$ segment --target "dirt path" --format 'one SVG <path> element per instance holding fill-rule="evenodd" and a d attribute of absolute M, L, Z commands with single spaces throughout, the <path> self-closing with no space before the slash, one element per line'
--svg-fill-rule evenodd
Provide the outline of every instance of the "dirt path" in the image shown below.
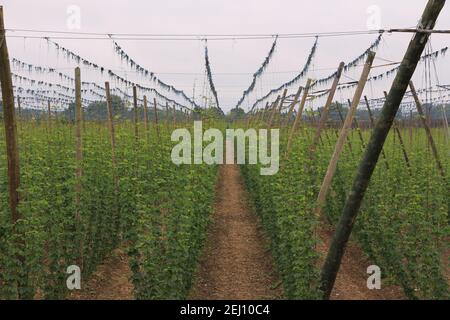
<path fill-rule="evenodd" d="M 387 285 L 382 282 L 381 290 L 369 290 L 366 283 L 369 276 L 367 273 L 367 267 L 373 264 L 367 259 L 358 245 L 351 241 L 348 245 L 342 261 L 330 299 L 335 300 L 393 300 L 406 299 L 400 286 Z M 322 227 L 319 231 L 319 236 L 323 242 L 318 245 L 317 250 L 322 254 L 324 259 L 330 245 L 333 235 L 333 230 L 330 228 Z"/>
<path fill-rule="evenodd" d="M 73 300 L 133 300 L 133 286 L 130 280 L 132 274 L 128 262 L 128 257 L 126 253 L 123 249 L 116 249 L 109 258 L 106 259 L 103 264 L 98 267 L 96 272 L 85 282 L 82 282 L 82 290 L 71 294 L 68 299 Z"/>
<path fill-rule="evenodd" d="M 191 299 L 230 299 L 234 300 L 253 299 L 279 299 L 282 294 L 281 286 L 273 289 L 279 282 L 274 270 L 272 258 L 268 249 L 268 243 L 264 236 L 256 214 L 249 209 L 247 196 L 244 190 L 238 165 L 222 165 L 219 183 L 216 190 L 217 198 L 208 237 L 200 263 L 199 271 L 190 296 Z"/>

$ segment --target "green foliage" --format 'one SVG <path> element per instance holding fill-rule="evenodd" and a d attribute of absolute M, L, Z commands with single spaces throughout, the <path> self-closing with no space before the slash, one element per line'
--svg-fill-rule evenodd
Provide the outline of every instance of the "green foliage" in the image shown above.
<path fill-rule="evenodd" d="M 161 299 L 182 298 L 186 296 L 203 241 L 213 198 L 216 168 L 209 166 L 175 167 L 170 160 L 171 149 L 170 132 L 164 128 L 160 128 L 161 142 L 157 137 L 155 128 L 147 135 L 139 127 L 140 137 L 136 139 L 133 126 L 128 121 L 116 125 L 116 147 L 117 168 L 113 166 L 109 132 L 106 124 L 87 122 L 83 129 L 83 156 L 80 201 L 77 206 L 75 146 L 75 129 L 72 124 L 54 121 L 49 128 L 45 122 L 23 121 L 19 127 L 19 140 L 21 163 L 21 200 L 19 210 L 23 218 L 13 227 L 10 220 L 6 171 L 6 156 L 4 152 L 0 153 L 0 261 L 0 299 L 32 298 L 61 299 L 69 293 L 66 284 L 68 266 L 77 264 L 82 269 L 82 282 L 88 277 L 112 250 L 122 243 L 129 248 L 137 298 L 157 298 Z M 0 128 L 0 149 L 5 149 L 4 131 Z M 117 190 L 114 176 L 118 177 Z"/>
<path fill-rule="evenodd" d="M 414 129 L 412 144 L 406 140 L 409 134 L 408 130 L 402 131 L 411 165 L 411 175 L 408 170 L 397 138 L 391 133 L 384 147 L 387 160 L 380 158 L 366 194 L 353 234 L 371 260 L 381 267 L 385 281 L 401 285 L 407 297 L 413 299 L 449 299 L 448 284 L 443 272 L 448 266 L 448 262 L 443 261 L 444 252 L 449 249 L 448 239 L 450 232 L 448 221 L 450 189 L 438 173 L 434 160 L 427 144 L 425 132 L 421 129 Z M 325 212 L 331 221 L 337 222 L 344 205 L 358 162 L 362 155 L 362 149 L 355 136 L 352 140 L 354 156 L 347 151 L 340 158 L 338 170 L 333 180 L 332 189 L 327 199 Z M 449 153 L 449 148 L 442 139 L 442 130 L 435 130 L 435 136 L 441 156 Z M 449 169 L 449 160 L 444 158 L 447 173 Z M 327 152 L 321 155 L 328 158 Z"/>
<path fill-rule="evenodd" d="M 449 262 L 444 260 L 445 252 L 449 250 L 450 229 L 448 224 L 450 187 L 438 173 L 423 130 L 414 128 L 411 142 L 408 129 L 402 132 L 411 162 L 412 176 L 408 172 L 397 138 L 391 133 L 384 148 L 388 160 L 380 159 L 365 197 L 353 234 L 371 261 L 381 267 L 384 283 L 392 283 L 400 285 L 409 299 L 449 299 L 449 289 L 445 274 Z M 315 230 L 318 224 L 313 212 L 319 190 L 336 142 L 336 136 L 330 129 L 325 132 L 312 162 L 308 150 L 312 135 L 310 129 L 304 128 L 299 131 L 295 138 L 289 159 L 281 159 L 279 173 L 274 176 L 259 176 L 259 166 L 246 165 L 241 168 L 256 208 L 271 239 L 272 251 L 282 278 L 285 291 L 290 299 L 318 298 L 318 272 Z M 324 215 L 332 224 L 336 224 L 342 211 L 363 151 L 358 135 L 353 130 L 349 137 L 351 145 L 346 144 L 338 165 L 323 211 Z M 434 134 L 447 174 L 450 169 L 450 163 L 444 155 L 449 154 L 449 145 L 445 142 L 443 129 L 435 129 Z M 370 131 L 363 131 L 365 142 L 369 139 Z M 281 158 L 286 144 L 285 138 L 281 143 Z"/>
<path fill-rule="evenodd" d="M 314 204 L 314 197 L 316 188 L 309 171 L 314 169 L 307 155 L 306 145 L 303 139 L 299 137 L 294 144 L 291 156 L 287 161 L 280 161 L 280 172 L 273 176 L 260 176 L 259 165 L 248 165 L 241 167 L 249 191 L 266 230 L 271 239 L 271 248 L 280 274 L 282 278 L 285 292 L 289 299 L 318 299 L 320 296 L 317 290 L 319 276 L 317 266 L 318 255 L 314 250 L 317 240 L 314 232 L 318 222 L 312 212 Z M 283 154 L 282 149 L 279 154 Z"/>

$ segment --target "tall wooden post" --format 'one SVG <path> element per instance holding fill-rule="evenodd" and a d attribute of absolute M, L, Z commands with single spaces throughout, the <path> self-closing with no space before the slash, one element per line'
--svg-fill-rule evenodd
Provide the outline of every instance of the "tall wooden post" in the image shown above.
<path fill-rule="evenodd" d="M 0 78 L 2 94 L 4 124 L 5 128 L 6 148 L 6 152 L 8 167 L 8 179 L 9 201 L 9 205 L 11 213 L 12 223 L 15 224 L 21 217 L 21 215 L 17 209 L 20 199 L 18 190 L 20 186 L 20 177 L 19 154 L 17 138 L 17 129 L 15 116 L 14 97 L 13 87 L 11 75 L 11 71 L 5 33 L 4 25 L 3 6 L 0 6 Z"/>
<path fill-rule="evenodd" d="M 322 207 L 325 201 L 335 173 L 336 172 L 337 164 L 345 142 L 351 129 L 352 121 L 363 92 L 375 56 L 375 52 L 369 52 L 366 62 L 355 92 L 351 107 L 347 115 L 342 128 L 331 159 L 329 163 L 327 171 L 321 186 L 317 200 L 315 211 L 318 217 L 321 215 Z"/>
<path fill-rule="evenodd" d="M 288 158 L 291 149 L 292 143 L 294 136 L 299 124 L 300 124 L 303 113 L 304 107 L 305 106 L 308 95 L 311 85 L 312 79 L 309 78 L 307 81 L 300 104 L 293 126 L 292 126 L 288 140 L 285 158 Z"/>
<path fill-rule="evenodd" d="M 429 127 L 424 114 L 421 102 L 419 99 L 412 81 L 410 81 L 410 88 L 415 101 L 417 110 L 421 121 L 423 126 L 424 126 L 426 132 L 427 138 L 431 147 L 432 153 L 436 163 L 437 168 L 441 176 L 442 176 L 445 180 L 446 176 L 444 169 L 440 160 L 438 152 L 431 132 L 430 127 Z"/>
<path fill-rule="evenodd" d="M 160 137 L 158 121 L 158 117 L 157 102 L 155 97 L 154 99 L 154 110 L 155 116 L 154 120 L 155 122 L 155 126 L 157 134 L 158 140 Z"/>
<path fill-rule="evenodd" d="M 338 67 L 335 78 L 334 79 L 326 102 L 321 114 L 318 126 L 317 126 L 316 130 L 310 150 L 310 154 L 313 155 L 315 151 L 316 146 L 320 139 L 321 133 L 328 119 L 329 111 L 331 105 L 333 101 L 335 93 L 341 77 L 344 66 L 344 62 L 341 62 Z"/>
<path fill-rule="evenodd" d="M 50 100 L 47 101 L 47 105 L 48 121 L 48 127 L 51 128 L 51 104 Z"/>
<path fill-rule="evenodd" d="M 134 119 L 134 125 L 135 137 L 137 141 L 139 138 L 138 119 L 138 114 L 137 95 L 137 87 L 135 86 L 133 86 L 133 101 Z"/>
<path fill-rule="evenodd" d="M 149 132 L 148 115 L 148 103 L 146 95 L 144 95 L 143 97 L 144 103 L 144 107 L 143 105 L 144 111 L 144 128 L 146 136 L 147 142 L 149 142 Z"/>
<path fill-rule="evenodd" d="M 76 149 L 76 207 L 75 218 L 77 222 L 81 220 L 79 209 L 81 198 L 81 189 L 82 167 L 83 154 L 82 151 L 82 112 L 81 89 L 81 72 L 79 66 L 75 70 L 75 127 Z"/>
<path fill-rule="evenodd" d="M 429 33 L 416 33 L 410 43 L 391 88 L 388 98 L 385 103 L 380 117 L 374 129 L 364 155 L 361 161 L 351 190 L 347 199 L 327 256 L 321 272 L 321 288 L 324 300 L 329 298 L 339 269 L 344 252 L 359 210 L 383 146 L 401 102 L 407 89 L 408 85 L 420 59 L 423 51 L 430 35 Z M 437 18 L 445 3 L 445 0 L 429 0 L 421 19 L 422 26 L 427 29 L 433 29 Z"/>
<path fill-rule="evenodd" d="M 281 126 L 283 127 L 288 125 L 294 109 L 300 98 L 301 93 L 304 87 L 300 86 L 299 87 L 289 108 L 286 118 L 284 122 Z"/>
<path fill-rule="evenodd" d="M 18 118 L 20 121 L 21 117 L 21 100 L 20 96 L 17 97 L 18 109 Z"/>

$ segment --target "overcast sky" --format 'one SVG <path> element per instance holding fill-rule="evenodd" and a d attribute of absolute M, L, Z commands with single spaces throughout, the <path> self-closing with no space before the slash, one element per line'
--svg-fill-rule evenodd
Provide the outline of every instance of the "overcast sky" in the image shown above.
<path fill-rule="evenodd" d="M 110 0 L 38 0 L 2 0 L 7 28 L 112 33 L 197 34 L 266 34 L 366 30 L 376 13 L 373 9 L 379 8 L 381 28 L 415 27 L 428 0 L 405 0 L 401 1 L 385 0 L 317 0 L 313 1 L 283 0 L 168 0 L 161 1 L 141 0 L 128 1 Z M 157 74 L 160 79 L 184 91 L 191 97 L 195 83 L 196 98 L 199 103 L 205 87 L 204 43 L 200 41 L 123 41 L 119 43 L 138 63 Z M 240 97 L 252 80 L 252 75 L 262 63 L 269 50 L 273 39 L 208 41 L 212 71 L 222 109 L 228 110 L 235 106 Z M 303 66 L 314 39 L 280 39 L 272 61 L 251 97 L 244 105 L 247 109 L 259 97 L 295 76 Z M 310 76 L 319 77 L 331 72 L 341 60 L 348 62 L 360 54 L 375 39 L 377 35 L 364 35 L 332 38 L 321 38 Z M 61 44 L 94 62 L 115 70 L 122 70 L 122 75 L 129 69 L 115 55 L 110 41 L 92 40 L 56 40 Z M 63 66 L 43 40 L 8 38 L 10 56 L 40 65 Z M 377 57 L 400 62 L 411 35 L 407 34 L 384 35 Z M 68 19 L 67 8 L 71 5 L 77 5 L 81 10 L 80 30 L 70 30 L 67 25 Z M 441 13 L 436 29 L 450 29 L 450 6 L 448 3 Z M 432 40 L 433 49 L 437 50 L 450 44 L 450 35 L 433 35 Z M 450 63 L 443 63 L 438 66 L 441 83 L 450 83 Z M 381 89 L 387 90 L 390 82 L 386 81 Z M 380 93 L 372 90 L 367 95 L 375 96 Z M 421 74 L 416 74 L 418 83 L 422 80 Z M 357 77 L 360 70 L 347 77 Z M 376 64 L 380 64 L 385 60 L 376 60 Z"/>

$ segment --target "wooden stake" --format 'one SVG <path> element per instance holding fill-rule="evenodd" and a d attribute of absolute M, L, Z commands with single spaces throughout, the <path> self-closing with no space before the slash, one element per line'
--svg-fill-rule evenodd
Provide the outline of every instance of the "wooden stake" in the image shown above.
<path fill-rule="evenodd" d="M 137 87 L 135 86 L 133 86 L 133 101 L 134 119 L 134 124 L 135 134 L 136 142 L 139 138 L 138 119 L 138 114 L 137 95 Z"/>
<path fill-rule="evenodd" d="M 322 207 L 326 199 L 333 178 L 336 171 L 337 164 L 345 142 L 350 131 L 353 118 L 360 100 L 375 56 L 375 52 L 369 52 L 366 62 L 353 98 L 352 105 L 347 115 L 342 128 L 331 159 L 318 196 L 315 211 L 317 216 L 321 215 Z"/>
<path fill-rule="evenodd" d="M 75 120 L 76 154 L 76 207 L 75 218 L 78 223 L 81 219 L 79 209 L 81 198 L 81 193 L 82 163 L 83 159 L 82 146 L 82 133 L 81 135 L 82 127 L 82 113 L 81 90 L 81 72 L 79 66 L 75 70 Z"/>
<path fill-rule="evenodd" d="M 296 104 L 297 104 L 300 98 L 300 95 L 303 89 L 303 87 L 301 86 L 299 86 L 298 90 L 295 96 L 293 101 L 290 106 L 288 113 L 283 125 L 281 126 L 288 126 L 291 117 Z"/>
<path fill-rule="evenodd" d="M 389 131 L 412 76 L 417 66 L 429 37 L 429 33 L 416 33 L 410 43 L 401 65 L 392 85 L 388 98 L 383 107 L 381 115 L 374 129 L 364 155 L 360 162 L 357 174 L 354 180 L 352 188 L 347 199 L 327 256 L 321 272 L 321 288 L 324 299 L 329 299 L 331 294 L 344 252 L 365 193 L 378 160 L 380 154 Z M 437 18 L 445 3 L 445 0 L 429 0 L 422 17 L 420 21 L 428 29 L 433 29 Z"/>
<path fill-rule="evenodd" d="M 427 138 L 431 147 L 432 153 L 436 163 L 437 168 L 441 176 L 445 179 L 446 177 L 445 171 L 440 160 L 438 152 L 431 132 L 430 127 L 429 127 L 424 114 L 421 102 L 419 99 L 412 81 L 410 81 L 410 88 L 415 101 L 417 110 L 419 114 L 420 119 L 424 127 L 426 132 Z"/>
<path fill-rule="evenodd" d="M 143 96 L 144 104 L 144 128 L 146 135 L 147 142 L 149 142 L 149 132 L 148 115 L 148 103 L 146 95 Z"/>
<path fill-rule="evenodd" d="M 309 78 L 307 81 L 300 104 L 298 111 L 289 135 L 285 157 L 287 159 L 289 155 L 291 148 L 293 139 L 296 131 L 300 123 L 302 118 L 303 112 L 311 85 L 312 79 Z"/>
<path fill-rule="evenodd" d="M 46 101 L 48 102 L 47 107 L 48 111 L 47 109 L 48 113 L 48 127 L 51 128 L 51 105 L 50 100 Z"/>
<path fill-rule="evenodd" d="M 320 120 L 315 133 L 312 144 L 310 148 L 310 155 L 313 155 L 315 152 L 316 146 L 320 139 L 321 133 L 328 119 L 329 111 L 331 105 L 333 101 L 335 93 L 341 77 L 344 66 L 344 62 L 341 62 L 338 67 L 337 71 L 326 102 L 321 115 Z"/>
<path fill-rule="evenodd" d="M 21 100 L 20 96 L 17 97 L 18 105 L 18 118 L 20 121 L 21 117 Z"/>
<path fill-rule="evenodd" d="M 19 154 L 17 138 L 17 129 L 15 115 L 14 96 L 10 65 L 5 33 L 4 25 L 3 6 L 0 6 L 0 78 L 2 94 L 4 124 L 5 128 L 6 148 L 6 152 L 8 167 L 8 179 L 9 201 L 12 223 L 14 224 L 21 218 L 21 214 L 17 209 L 20 199 L 18 190 L 20 186 L 20 177 Z"/>
<path fill-rule="evenodd" d="M 157 134 L 158 139 L 160 139 L 159 127 L 158 122 L 158 117 L 157 102 L 155 97 L 154 99 L 154 105 L 155 121 L 154 119 L 155 123 L 155 126 Z"/>

